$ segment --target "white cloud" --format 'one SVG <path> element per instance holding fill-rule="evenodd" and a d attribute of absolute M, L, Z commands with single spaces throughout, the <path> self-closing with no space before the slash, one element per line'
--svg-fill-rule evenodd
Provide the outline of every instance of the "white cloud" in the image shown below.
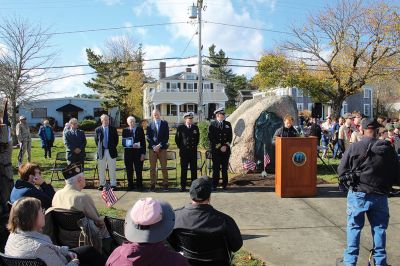
<path fill-rule="evenodd" d="M 173 52 L 173 48 L 167 45 L 161 45 L 163 44 L 159 45 L 144 45 L 143 47 L 143 51 L 145 55 L 145 59 L 149 59 L 162 58 L 166 57 L 171 56 L 172 52 Z M 146 70 L 144 71 L 147 73 L 151 74 L 153 77 L 158 78 L 158 74 L 159 72 L 158 68 L 159 64 L 159 61 L 145 61 L 144 64 L 144 69 L 152 68 L 156 68 L 157 69 Z M 167 62 L 167 66 L 169 65 Z M 168 74 L 168 70 L 167 68 L 167 72 Z"/>
<path fill-rule="evenodd" d="M 138 27 L 137 29 L 136 27 L 136 31 L 138 34 L 143 36 L 147 34 L 147 30 L 146 29 L 142 27 Z"/>
<path fill-rule="evenodd" d="M 236 10 L 231 0 L 221 0 L 218 5 L 211 2 L 202 14 L 204 23 L 202 30 L 203 55 L 207 55 L 209 46 L 215 43 L 217 50 L 222 49 L 230 57 L 241 57 L 254 59 L 258 59 L 263 52 L 264 38 L 261 32 L 251 29 L 242 28 L 219 25 L 210 22 L 224 23 L 228 24 L 266 28 L 265 23 L 251 15 L 252 5 L 246 1 L 242 1 L 240 10 Z M 160 15 L 168 18 L 169 22 L 175 22 L 188 21 L 188 8 L 191 4 L 187 1 L 181 0 L 182 3 L 174 2 L 175 4 L 166 5 L 164 0 L 146 0 L 141 5 L 134 8 L 134 12 L 138 14 L 157 12 Z M 197 28 L 197 24 L 186 23 L 168 26 L 168 29 L 172 36 L 173 41 L 180 38 L 188 40 L 192 37 Z M 256 0 L 259 6 L 265 5 L 273 12 L 277 0 Z M 241 73 L 254 72 L 250 67 L 240 71 Z M 192 40 L 192 45 L 196 46 L 197 40 L 197 36 Z M 244 62 L 236 61 L 239 64 L 245 64 Z"/>

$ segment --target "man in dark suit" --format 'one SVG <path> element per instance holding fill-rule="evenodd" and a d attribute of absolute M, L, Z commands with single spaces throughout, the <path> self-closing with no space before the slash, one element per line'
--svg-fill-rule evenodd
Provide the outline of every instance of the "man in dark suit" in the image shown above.
<path fill-rule="evenodd" d="M 135 187 L 133 183 L 133 169 L 135 169 L 136 175 L 136 187 L 139 191 L 143 188 L 142 181 L 142 176 L 143 162 L 145 158 L 146 149 L 146 145 L 144 132 L 141 126 L 136 126 L 136 122 L 134 116 L 129 116 L 127 119 L 127 123 L 129 127 L 123 129 L 122 134 L 122 144 L 124 148 L 124 158 L 125 166 L 127 174 L 128 186 L 128 190 L 133 190 Z"/>
<path fill-rule="evenodd" d="M 178 126 L 177 131 L 175 137 L 175 141 L 179 150 L 180 159 L 181 167 L 181 191 L 184 192 L 186 188 L 187 176 L 188 165 L 190 164 L 191 176 L 191 181 L 197 179 L 197 147 L 199 143 L 199 138 L 200 134 L 199 130 L 197 126 L 193 124 L 193 113 L 189 112 L 184 114 L 185 124 Z"/>
<path fill-rule="evenodd" d="M 78 129 L 78 120 L 75 118 L 73 118 L 69 121 L 71 129 L 65 133 L 65 138 L 64 143 L 66 147 L 68 164 L 75 163 L 79 164 L 83 167 L 85 159 L 86 154 L 85 153 L 85 149 L 87 142 L 85 134 L 83 130 Z"/>
<path fill-rule="evenodd" d="M 209 127 L 208 132 L 208 138 L 210 142 L 211 153 L 212 157 L 213 169 L 213 186 L 215 190 L 219 186 L 220 171 L 222 171 L 222 187 L 225 191 L 227 189 L 228 179 L 228 169 L 230 154 L 230 146 L 232 139 L 232 128 L 230 122 L 225 120 L 225 113 L 223 108 L 219 108 L 214 112 L 216 119 L 212 121 Z"/>
<path fill-rule="evenodd" d="M 99 190 L 103 190 L 103 188 L 106 184 L 106 170 L 108 165 L 108 169 L 110 180 L 110 186 L 115 190 L 117 184 L 116 179 L 116 159 L 118 155 L 117 148 L 118 142 L 119 140 L 118 133 L 115 127 L 109 125 L 109 119 L 108 115 L 104 114 L 100 117 L 102 125 L 97 128 L 96 127 L 94 139 L 97 147 L 98 166 L 100 183 Z"/>
<path fill-rule="evenodd" d="M 163 178 L 163 187 L 164 191 L 168 191 L 168 181 L 167 160 L 167 153 L 169 137 L 169 127 L 167 121 L 160 119 L 160 111 L 156 109 L 152 111 L 153 120 L 147 127 L 146 133 L 146 137 L 148 141 L 150 168 L 151 187 L 150 190 L 155 192 L 156 180 L 157 182 L 156 169 L 157 158 L 160 162 Z"/>

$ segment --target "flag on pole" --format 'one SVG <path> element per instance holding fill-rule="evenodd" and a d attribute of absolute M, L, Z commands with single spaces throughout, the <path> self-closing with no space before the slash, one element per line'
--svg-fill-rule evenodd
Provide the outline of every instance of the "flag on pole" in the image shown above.
<path fill-rule="evenodd" d="M 243 162 L 243 169 L 247 171 L 250 170 L 255 170 L 256 166 L 256 163 L 255 162 L 250 160 L 247 160 Z"/>
<path fill-rule="evenodd" d="M 270 158 L 269 154 L 266 152 L 264 154 L 264 168 L 266 168 L 271 161 Z"/>
<path fill-rule="evenodd" d="M 107 186 L 105 186 L 102 191 L 102 198 L 105 202 L 108 208 L 114 205 L 118 200 L 118 199 L 113 191 L 113 189 Z"/>

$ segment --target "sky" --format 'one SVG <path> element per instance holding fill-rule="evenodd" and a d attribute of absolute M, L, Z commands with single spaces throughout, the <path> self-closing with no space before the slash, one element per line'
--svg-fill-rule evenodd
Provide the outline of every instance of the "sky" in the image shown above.
<path fill-rule="evenodd" d="M 193 4 L 193 0 L 0 0 L 0 18 L 12 16 L 22 17 L 33 23 L 51 27 L 50 32 L 60 33 L 53 36 L 50 41 L 60 52 L 53 65 L 58 66 L 87 64 L 85 49 L 90 48 L 97 52 L 101 52 L 107 40 L 129 36 L 137 45 L 142 44 L 146 59 L 156 59 L 170 57 L 193 57 L 188 59 L 176 60 L 167 60 L 167 75 L 172 75 L 181 71 L 189 64 L 197 63 L 198 41 L 196 20 L 189 19 L 189 7 Z M 227 56 L 232 58 L 259 59 L 263 52 L 273 49 L 290 38 L 287 33 L 291 25 L 299 26 L 305 23 L 308 17 L 322 9 L 331 1 L 327 0 L 204 0 L 202 33 L 203 55 L 208 55 L 208 47 L 214 43 L 218 49 L 224 50 Z M 82 83 L 90 79 L 89 74 L 67 78 L 53 82 L 43 89 L 54 92 L 47 97 L 62 97 L 94 92 Z M 58 75 L 65 76 L 93 72 L 90 67 L 81 66 L 74 68 L 60 68 Z M 244 74 L 249 78 L 256 73 L 254 67 L 236 67 L 232 70 L 238 74 Z M 159 61 L 145 62 L 145 71 L 158 79 L 158 70 L 149 70 L 158 66 Z M 253 66 L 256 62 L 230 61 L 234 64 Z M 122 27 L 126 28 L 111 30 L 97 30 Z M 65 33 L 72 31 L 82 31 L 77 33 Z M 192 71 L 197 71 L 195 66 Z"/>

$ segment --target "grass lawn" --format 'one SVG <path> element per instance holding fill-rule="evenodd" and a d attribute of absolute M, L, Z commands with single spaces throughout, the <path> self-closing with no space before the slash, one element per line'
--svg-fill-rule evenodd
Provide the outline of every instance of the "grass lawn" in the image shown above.
<path fill-rule="evenodd" d="M 32 161 L 39 164 L 42 168 L 43 175 L 44 179 L 49 183 L 52 172 L 48 170 L 53 166 L 57 152 L 65 152 L 65 148 L 61 138 L 56 138 L 52 152 L 52 159 L 44 159 L 44 150 L 40 147 L 41 143 L 39 139 L 32 139 Z M 340 160 L 334 159 L 324 159 L 328 166 L 323 165 L 322 161 L 318 158 L 317 163 L 317 177 L 328 183 L 337 183 L 337 176 L 332 169 L 336 170 Z M 96 148 L 93 137 L 87 137 L 87 143 L 86 152 L 96 152 Z M 173 133 L 170 136 L 170 150 L 175 150 L 178 155 L 178 150 L 175 143 Z M 14 149 L 13 154 L 13 160 L 12 160 L 14 167 L 17 163 L 17 157 L 20 149 Z M 63 181 L 51 183 L 56 187 L 63 186 Z M 124 175 L 124 171 L 117 172 L 117 177 L 122 179 Z M 95 167 L 95 162 L 91 162 L 85 165 L 86 167 Z M 149 171 L 143 173 L 143 179 L 149 178 Z M 179 181 L 180 173 L 179 159 L 178 161 L 177 170 Z M 170 171 L 170 178 L 175 176 L 175 171 Z M 121 145 L 118 146 L 118 151 L 123 153 L 123 149 Z M 118 161 L 117 166 L 123 166 L 123 161 Z M 87 176 L 93 175 L 93 172 L 87 172 Z M 17 172 L 15 168 L 14 177 L 17 178 Z M 236 174 L 229 173 L 230 177 L 232 177 Z M 204 150 L 202 150 L 204 161 Z"/>

